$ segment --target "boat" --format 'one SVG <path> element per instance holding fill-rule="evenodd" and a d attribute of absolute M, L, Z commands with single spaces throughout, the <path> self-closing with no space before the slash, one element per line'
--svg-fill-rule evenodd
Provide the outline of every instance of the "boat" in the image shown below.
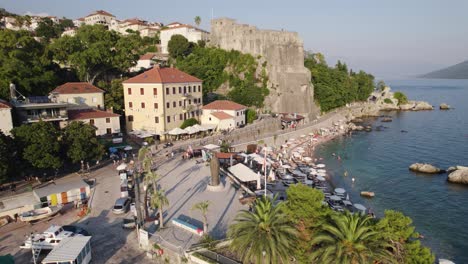
<path fill-rule="evenodd" d="M 51 225 L 47 230 L 42 233 L 38 234 L 33 234 L 27 238 L 25 242 L 19 248 L 26 249 L 39 249 L 50 250 L 55 248 L 64 238 L 76 236 L 83 236 L 69 231 L 65 231 L 61 226 L 55 225 Z"/>
<path fill-rule="evenodd" d="M 361 191 L 360 195 L 362 196 L 369 197 L 374 197 L 375 195 L 375 193 L 374 192 L 366 191 Z"/>
<path fill-rule="evenodd" d="M 21 221 L 26 222 L 34 221 L 53 216 L 59 212 L 61 208 L 62 207 L 53 206 L 49 206 L 51 207 L 46 207 L 32 210 L 25 212 L 20 215 L 20 219 Z"/>

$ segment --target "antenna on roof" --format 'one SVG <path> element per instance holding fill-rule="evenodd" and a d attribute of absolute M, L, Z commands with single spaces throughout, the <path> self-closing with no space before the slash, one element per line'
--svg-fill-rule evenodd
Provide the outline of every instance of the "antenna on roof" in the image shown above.
<path fill-rule="evenodd" d="M 214 16 L 214 10 L 215 9 L 211 8 L 211 20 L 213 20 Z"/>

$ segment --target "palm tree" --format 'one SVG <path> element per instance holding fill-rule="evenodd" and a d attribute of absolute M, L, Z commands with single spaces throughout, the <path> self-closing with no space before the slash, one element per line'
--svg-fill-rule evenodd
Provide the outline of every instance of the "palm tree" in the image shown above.
<path fill-rule="evenodd" d="M 165 190 L 163 190 L 159 188 L 160 189 L 153 189 L 155 190 L 151 195 L 150 203 L 152 207 L 157 207 L 158 209 L 159 216 L 160 228 L 163 228 L 163 207 L 168 206 L 169 204 L 169 202 L 165 194 Z"/>
<path fill-rule="evenodd" d="M 357 214 L 352 214 L 348 211 L 343 214 L 339 214 L 332 216 L 331 221 L 321 226 L 321 231 L 311 242 L 312 246 L 317 246 L 311 256 L 318 263 L 341 263 L 345 264 L 368 263 L 372 263 L 376 261 L 394 262 L 390 250 L 392 247 L 390 243 L 379 238 L 377 232 L 373 231 L 370 224 L 371 218 L 365 215 Z"/>
<path fill-rule="evenodd" d="M 196 16 L 194 19 L 194 21 L 198 28 L 200 26 L 201 22 L 201 17 L 200 16 Z"/>
<path fill-rule="evenodd" d="M 272 204 L 276 197 L 272 201 L 267 197 L 262 197 L 254 203 L 253 211 L 242 210 L 235 218 L 235 223 L 229 227 L 228 236 L 232 239 L 231 246 L 232 250 L 240 253 L 243 262 L 248 263 L 288 263 L 294 246 L 295 241 L 297 241 L 297 230 L 282 210 L 283 205 L 282 201 L 276 206 Z"/>
<path fill-rule="evenodd" d="M 207 214 L 209 207 L 210 203 L 207 199 L 206 201 L 202 201 L 193 205 L 192 210 L 196 210 L 200 211 L 203 217 L 203 230 L 206 235 L 208 225 Z"/>

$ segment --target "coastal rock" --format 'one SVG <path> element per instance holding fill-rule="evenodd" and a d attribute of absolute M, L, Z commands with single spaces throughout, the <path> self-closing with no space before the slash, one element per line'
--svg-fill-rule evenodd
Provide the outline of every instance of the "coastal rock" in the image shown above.
<path fill-rule="evenodd" d="M 429 102 L 419 101 L 410 101 L 406 104 L 400 105 L 400 110 L 409 111 L 416 111 L 429 110 L 433 110 L 433 106 L 428 103 Z"/>
<path fill-rule="evenodd" d="M 459 166 L 452 166 L 447 169 L 447 172 L 450 173 L 457 170 L 466 170 L 464 169 L 468 170 L 468 167 L 466 166 L 461 166 L 457 165 Z"/>
<path fill-rule="evenodd" d="M 424 173 L 433 174 L 443 173 L 444 171 L 430 164 L 424 163 L 414 163 L 408 168 L 412 171 Z"/>
<path fill-rule="evenodd" d="M 454 171 L 449 174 L 447 180 L 450 182 L 457 183 L 468 184 L 468 169 L 459 169 Z"/>
<path fill-rule="evenodd" d="M 442 110 L 448 110 L 452 108 L 447 104 L 443 103 L 441 105 L 440 103 L 439 109 Z"/>

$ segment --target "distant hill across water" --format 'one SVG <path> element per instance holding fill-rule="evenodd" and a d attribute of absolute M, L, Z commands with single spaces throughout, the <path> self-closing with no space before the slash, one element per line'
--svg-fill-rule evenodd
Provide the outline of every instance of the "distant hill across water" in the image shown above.
<path fill-rule="evenodd" d="M 460 63 L 446 68 L 435 71 L 420 76 L 418 77 L 425 78 L 429 78 L 450 79 L 468 79 L 468 60 L 465 61 Z"/>

